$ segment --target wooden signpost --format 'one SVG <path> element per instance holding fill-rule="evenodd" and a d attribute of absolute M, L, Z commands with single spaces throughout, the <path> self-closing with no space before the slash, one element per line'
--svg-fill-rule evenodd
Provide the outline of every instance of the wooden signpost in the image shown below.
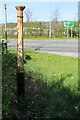
<path fill-rule="evenodd" d="M 17 38 L 18 36 L 17 43 L 17 93 L 18 97 L 24 97 L 25 95 L 25 87 L 24 72 L 24 57 L 23 48 L 24 50 L 23 45 L 23 11 L 25 8 L 25 6 L 18 6 L 14 7 L 17 9 L 17 33 L 18 31 Z"/>

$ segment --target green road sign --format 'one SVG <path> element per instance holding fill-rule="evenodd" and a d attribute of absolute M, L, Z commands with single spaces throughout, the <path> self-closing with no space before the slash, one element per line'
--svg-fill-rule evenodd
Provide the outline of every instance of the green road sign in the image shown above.
<path fill-rule="evenodd" d="M 66 27 L 73 27 L 74 25 L 74 23 L 72 22 L 65 22 L 64 25 Z"/>

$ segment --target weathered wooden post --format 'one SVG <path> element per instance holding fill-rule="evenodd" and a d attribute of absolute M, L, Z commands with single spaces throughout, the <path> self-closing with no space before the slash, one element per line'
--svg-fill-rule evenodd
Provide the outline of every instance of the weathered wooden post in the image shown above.
<path fill-rule="evenodd" d="M 7 9 L 6 4 L 4 4 L 5 12 L 5 40 L 6 38 L 5 44 L 6 52 L 7 54 Z"/>
<path fill-rule="evenodd" d="M 18 34 L 16 35 L 18 35 L 17 46 L 17 93 L 18 97 L 24 97 L 25 95 L 25 87 L 24 72 L 24 60 L 23 45 L 23 11 L 25 8 L 25 6 L 18 6 L 14 7 L 17 9 L 17 30 Z"/>

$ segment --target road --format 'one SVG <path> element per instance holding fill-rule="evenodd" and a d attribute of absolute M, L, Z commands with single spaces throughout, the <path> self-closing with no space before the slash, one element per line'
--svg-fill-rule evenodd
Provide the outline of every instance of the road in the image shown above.
<path fill-rule="evenodd" d="M 66 39 L 52 40 L 35 40 L 27 39 L 25 40 L 24 38 L 24 46 L 25 50 L 27 48 L 36 49 L 34 48 L 39 48 L 37 51 L 50 53 L 55 54 L 63 55 L 64 56 L 79 57 L 78 50 L 78 44 L 79 40 L 77 39 Z M 8 47 L 11 48 L 17 48 L 16 43 L 17 40 L 13 39 L 9 40 L 8 41 Z"/>

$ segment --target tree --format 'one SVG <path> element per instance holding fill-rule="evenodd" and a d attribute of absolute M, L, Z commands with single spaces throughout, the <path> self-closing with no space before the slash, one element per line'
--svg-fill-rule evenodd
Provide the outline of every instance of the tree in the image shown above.
<path fill-rule="evenodd" d="M 62 33 L 61 34 L 61 30 L 62 26 L 61 28 L 62 25 L 60 21 L 59 20 L 60 14 L 59 9 L 55 9 L 53 12 L 52 19 L 52 31 L 53 37 L 60 37 Z"/>
<path fill-rule="evenodd" d="M 27 37 L 31 35 L 31 30 L 32 26 L 30 26 L 30 24 L 32 17 L 32 13 L 31 9 L 28 8 L 25 12 L 25 15 L 27 19 Z"/>
<path fill-rule="evenodd" d="M 27 22 L 30 22 L 32 17 L 32 13 L 31 9 L 27 9 L 25 12 L 26 18 L 27 18 Z"/>

